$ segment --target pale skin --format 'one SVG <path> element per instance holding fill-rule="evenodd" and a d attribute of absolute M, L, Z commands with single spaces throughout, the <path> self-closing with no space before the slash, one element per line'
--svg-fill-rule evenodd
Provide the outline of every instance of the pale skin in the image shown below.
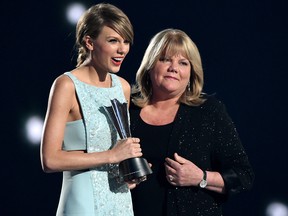
<path fill-rule="evenodd" d="M 41 161 L 44 172 L 56 172 L 72 170 L 81 170 L 95 167 L 110 163 L 118 163 L 126 159 L 134 157 L 141 157 L 142 155 L 139 138 L 129 138 L 118 141 L 116 145 L 110 150 L 101 152 L 87 153 L 84 151 L 66 151 L 62 150 L 62 143 L 64 136 L 65 126 L 67 122 L 75 121 L 84 118 L 81 114 L 79 104 L 76 97 L 74 84 L 70 78 L 65 75 L 60 75 L 54 82 L 51 88 L 45 121 L 41 145 Z M 79 67 L 71 72 L 80 80 L 94 86 L 105 88 L 111 87 L 111 79 L 108 72 L 117 73 L 120 69 L 121 64 L 130 48 L 130 44 L 111 28 L 105 26 L 96 39 L 93 39 L 88 36 L 85 37 L 86 46 L 90 53 L 89 58 Z M 122 78 L 120 78 L 124 93 L 128 103 L 130 98 L 130 86 L 128 82 Z"/>
<path fill-rule="evenodd" d="M 184 56 L 179 53 L 179 54 L 173 56 L 163 57 L 158 61 L 157 61 L 155 66 L 149 73 L 152 84 L 153 94 L 150 103 L 141 110 L 140 115 L 143 121 L 149 124 L 156 125 L 164 125 L 173 122 L 179 107 L 178 100 L 184 91 L 189 81 L 190 77 L 191 66 L 188 60 Z M 203 172 L 197 165 L 175 153 L 173 158 L 166 158 L 165 168 L 167 181 L 174 186 L 195 186 L 199 187 L 199 184 L 203 177 Z M 205 189 L 220 193 L 225 193 L 225 187 L 223 179 L 219 172 L 207 171 L 207 185 Z M 173 180 L 171 181 L 171 176 Z"/>

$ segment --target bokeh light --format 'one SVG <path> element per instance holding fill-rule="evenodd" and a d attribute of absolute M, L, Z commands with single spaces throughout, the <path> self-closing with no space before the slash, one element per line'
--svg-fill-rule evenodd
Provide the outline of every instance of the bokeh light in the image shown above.
<path fill-rule="evenodd" d="M 268 216 L 288 216 L 288 206 L 280 202 L 273 202 L 271 203 L 267 206 L 265 215 Z"/>
<path fill-rule="evenodd" d="M 42 131 L 43 127 L 43 120 L 41 117 L 37 116 L 32 116 L 28 118 L 25 124 L 25 131 L 26 137 L 29 143 L 36 145 L 39 145 L 41 140 Z"/>
<path fill-rule="evenodd" d="M 66 16 L 68 20 L 69 23 L 74 25 L 75 24 L 76 24 L 78 20 L 84 12 L 86 9 L 84 5 L 80 3 L 75 3 L 68 5 L 68 6 L 66 10 Z"/>

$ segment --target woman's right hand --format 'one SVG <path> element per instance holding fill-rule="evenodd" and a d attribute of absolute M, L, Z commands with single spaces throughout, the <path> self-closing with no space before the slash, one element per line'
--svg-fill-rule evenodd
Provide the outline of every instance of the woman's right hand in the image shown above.
<path fill-rule="evenodd" d="M 113 163 L 118 163 L 124 160 L 129 158 L 140 157 L 143 155 L 142 152 L 142 150 L 140 146 L 140 139 L 138 138 L 130 137 L 126 139 L 119 140 L 114 147 L 110 150 L 112 154 L 111 157 L 111 158 L 113 161 Z"/>

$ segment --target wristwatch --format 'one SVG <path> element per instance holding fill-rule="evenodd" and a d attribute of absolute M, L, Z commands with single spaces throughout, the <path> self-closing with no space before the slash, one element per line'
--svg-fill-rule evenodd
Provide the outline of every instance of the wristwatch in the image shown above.
<path fill-rule="evenodd" d="M 199 185 L 201 188 L 205 188 L 207 185 L 207 173 L 204 169 L 203 172 L 203 179 L 201 181 Z"/>

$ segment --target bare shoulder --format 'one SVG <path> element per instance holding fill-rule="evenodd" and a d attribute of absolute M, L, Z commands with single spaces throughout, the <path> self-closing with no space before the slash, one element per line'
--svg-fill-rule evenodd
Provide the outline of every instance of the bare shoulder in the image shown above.
<path fill-rule="evenodd" d="M 129 91 L 130 93 L 131 87 L 128 81 L 123 78 L 119 76 L 118 76 L 122 85 L 124 92 Z"/>
<path fill-rule="evenodd" d="M 128 81 L 123 78 L 118 76 L 120 80 L 124 94 L 126 99 L 128 103 L 128 105 L 130 105 L 131 87 Z"/>
<path fill-rule="evenodd" d="M 57 110 L 61 110 L 62 114 L 71 109 L 74 105 L 76 100 L 75 89 L 73 81 L 68 76 L 63 74 L 63 75 L 58 76 L 54 81 L 51 87 L 50 91 L 49 100 L 49 104 L 54 111 Z"/>
<path fill-rule="evenodd" d="M 59 76 L 54 80 L 52 87 L 54 90 L 61 91 L 69 93 L 74 92 L 75 89 L 73 81 L 66 75 L 63 74 Z"/>

